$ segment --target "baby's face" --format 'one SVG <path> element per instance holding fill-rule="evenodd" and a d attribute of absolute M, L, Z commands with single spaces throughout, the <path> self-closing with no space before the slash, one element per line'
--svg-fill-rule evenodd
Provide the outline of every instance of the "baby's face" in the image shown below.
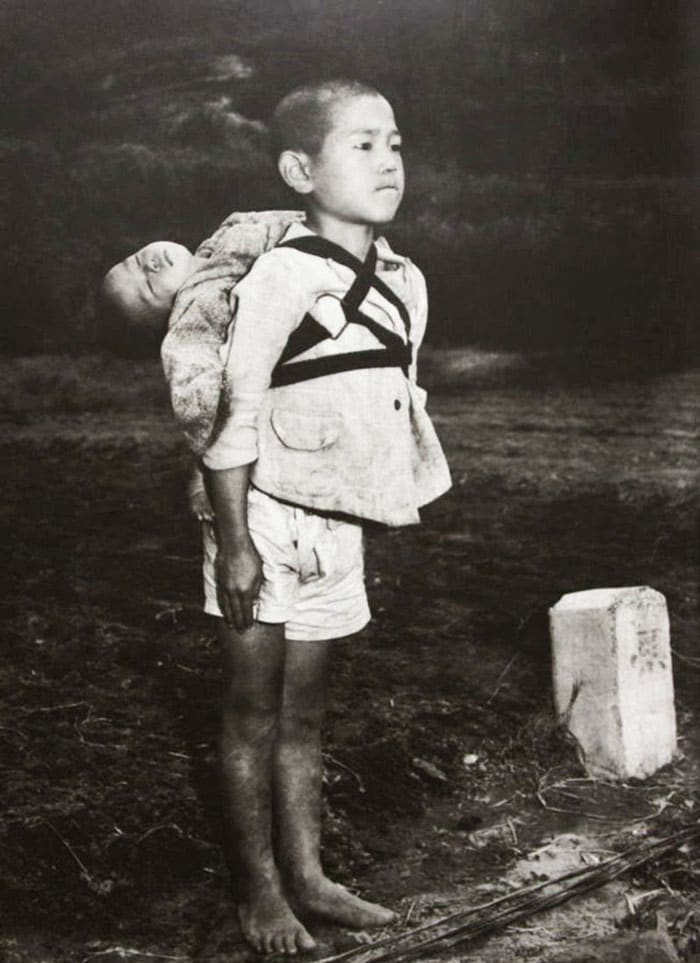
<path fill-rule="evenodd" d="M 126 312 L 136 320 L 161 319 L 170 312 L 176 293 L 195 269 L 197 263 L 193 254 L 184 246 L 171 241 L 156 241 L 147 245 L 114 266 L 105 277 L 105 286 L 112 297 L 119 300 Z"/>

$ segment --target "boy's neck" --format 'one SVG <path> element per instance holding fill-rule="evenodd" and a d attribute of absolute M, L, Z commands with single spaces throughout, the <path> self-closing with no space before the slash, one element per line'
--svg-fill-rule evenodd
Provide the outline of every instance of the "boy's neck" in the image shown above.
<path fill-rule="evenodd" d="M 374 229 L 370 225 L 346 223 L 333 218 L 325 217 L 322 212 L 310 211 L 307 216 L 306 225 L 318 235 L 342 247 L 360 260 L 364 261 L 374 238 Z"/>

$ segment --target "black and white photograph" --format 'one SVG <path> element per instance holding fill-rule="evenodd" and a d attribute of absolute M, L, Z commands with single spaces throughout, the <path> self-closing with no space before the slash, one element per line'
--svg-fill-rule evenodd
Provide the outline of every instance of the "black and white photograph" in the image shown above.
<path fill-rule="evenodd" d="M 700 8 L 690 0 L 0 0 L 0 290 L 0 515 L 3 521 L 0 610 L 0 959 L 5 963 L 250 963 L 293 959 L 331 963 L 700 963 Z"/>

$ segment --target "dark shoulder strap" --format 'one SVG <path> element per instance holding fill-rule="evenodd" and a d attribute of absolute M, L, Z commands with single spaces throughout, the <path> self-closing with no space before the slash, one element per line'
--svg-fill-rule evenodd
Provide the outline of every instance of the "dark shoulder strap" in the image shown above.
<path fill-rule="evenodd" d="M 297 362 L 291 360 L 329 337 L 328 331 L 309 314 L 305 315 L 300 324 L 290 337 L 272 374 L 271 387 L 277 387 L 344 371 L 373 367 L 400 367 L 406 375 L 411 359 L 411 346 L 409 341 L 410 319 L 403 302 L 375 274 L 377 258 L 376 248 L 372 243 L 364 262 L 343 248 L 321 237 L 309 235 L 283 242 L 279 246 L 287 246 L 319 257 L 330 258 L 350 268 L 356 277 L 341 302 L 347 321 L 365 326 L 377 339 L 383 348 L 333 355 Z M 406 329 L 407 343 L 398 336 L 362 313 L 359 308 L 371 287 L 375 287 L 398 310 Z"/>
<path fill-rule="evenodd" d="M 356 273 L 362 269 L 363 262 L 341 246 L 318 235 L 309 234 L 283 241 L 277 246 L 282 247 L 290 247 L 309 254 L 324 258 L 331 258 L 348 267 Z"/>
<path fill-rule="evenodd" d="M 401 300 L 389 286 L 375 275 L 377 256 L 376 248 L 373 243 L 364 262 L 339 245 L 317 235 L 305 235 L 300 237 L 281 242 L 280 247 L 290 247 L 315 256 L 332 259 L 352 270 L 357 276 L 344 301 L 348 299 L 354 288 L 353 302 L 366 283 L 368 283 L 361 297 L 356 302 L 355 307 L 359 307 L 371 286 L 397 309 L 404 325 L 407 335 L 410 335 L 410 318 L 408 310 Z"/>
<path fill-rule="evenodd" d="M 319 357 L 311 359 L 279 365 L 274 369 L 270 387 L 280 387 L 329 375 L 354 370 L 373 368 L 400 368 L 406 376 L 411 361 L 410 347 L 401 342 L 394 348 L 369 349 Z"/>

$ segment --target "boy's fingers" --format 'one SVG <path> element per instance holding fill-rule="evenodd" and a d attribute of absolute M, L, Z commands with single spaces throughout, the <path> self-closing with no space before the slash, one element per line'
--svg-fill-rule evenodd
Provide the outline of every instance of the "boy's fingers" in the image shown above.
<path fill-rule="evenodd" d="M 243 600 L 239 592 L 233 591 L 230 597 L 230 605 L 233 623 L 237 631 L 242 632 L 247 627 L 245 617 L 245 609 Z"/>
<path fill-rule="evenodd" d="M 251 592 L 241 593 L 240 605 L 243 622 L 243 628 L 248 629 L 254 624 L 253 612 L 253 608 L 255 597 Z"/>
<path fill-rule="evenodd" d="M 234 623 L 230 605 L 228 599 L 227 593 L 223 588 L 219 588 L 218 593 L 218 601 L 222 614 L 227 626 L 232 627 Z"/>
<path fill-rule="evenodd" d="M 242 628 L 242 621 L 236 591 L 219 584 L 217 594 L 220 607 L 226 624 L 230 627 L 234 627 L 240 632 Z"/>
<path fill-rule="evenodd" d="M 234 627 L 240 632 L 252 627 L 255 621 L 254 609 L 262 582 L 262 576 L 254 579 L 254 584 L 247 588 L 239 588 L 234 585 L 227 585 L 225 579 L 217 583 L 217 595 L 220 608 L 226 624 L 230 627 Z"/>
<path fill-rule="evenodd" d="M 233 593 L 231 601 L 231 609 L 235 627 L 237 631 L 241 632 L 246 628 L 244 607 L 239 593 Z"/>

